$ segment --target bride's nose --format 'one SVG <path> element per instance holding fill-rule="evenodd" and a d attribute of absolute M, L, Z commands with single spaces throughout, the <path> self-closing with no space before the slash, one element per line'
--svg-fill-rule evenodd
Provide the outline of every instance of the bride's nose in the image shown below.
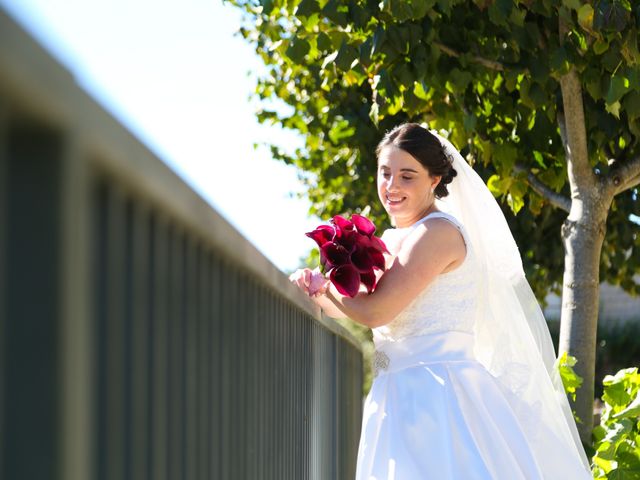
<path fill-rule="evenodd" d="M 387 183 L 386 188 L 388 192 L 395 192 L 397 189 L 397 184 L 396 177 L 392 175 L 387 179 Z"/>

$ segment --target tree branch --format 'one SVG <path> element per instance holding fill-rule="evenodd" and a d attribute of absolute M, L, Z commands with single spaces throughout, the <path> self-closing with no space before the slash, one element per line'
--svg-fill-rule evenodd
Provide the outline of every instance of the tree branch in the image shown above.
<path fill-rule="evenodd" d="M 564 140 L 568 174 L 572 198 L 579 197 L 582 191 L 591 189 L 596 183 L 596 177 L 589 164 L 587 142 L 586 127 L 582 94 L 582 86 L 575 67 L 573 67 L 560 78 L 563 107 L 563 122 L 565 129 Z M 559 20 L 559 28 L 560 43 L 563 44 L 569 29 L 562 19 Z"/>
<path fill-rule="evenodd" d="M 475 63 L 482 65 L 492 70 L 500 71 L 504 71 L 505 69 L 504 65 L 499 62 L 475 55 L 470 59 Z M 449 56 L 457 58 L 461 56 L 461 53 L 441 43 L 437 42 L 433 42 L 433 46 L 434 45 Z"/>
<path fill-rule="evenodd" d="M 640 184 L 640 156 L 629 161 L 619 165 L 614 169 L 611 170 L 609 177 L 615 188 L 614 195 L 621 193 Z"/>
<path fill-rule="evenodd" d="M 590 190 L 596 183 L 595 175 L 589 164 L 582 92 L 582 88 L 575 68 L 571 68 L 569 72 L 561 77 L 560 82 L 563 100 L 565 133 L 566 137 L 565 148 L 568 174 L 572 192 L 572 197 L 579 196 L 579 190 L 585 189 Z"/>
<path fill-rule="evenodd" d="M 563 195 L 556 192 L 549 187 L 540 180 L 531 172 L 527 168 L 519 164 L 514 165 L 514 170 L 518 173 L 525 173 L 527 182 L 533 190 L 548 201 L 554 206 L 569 213 L 571 206 L 571 200 Z"/>

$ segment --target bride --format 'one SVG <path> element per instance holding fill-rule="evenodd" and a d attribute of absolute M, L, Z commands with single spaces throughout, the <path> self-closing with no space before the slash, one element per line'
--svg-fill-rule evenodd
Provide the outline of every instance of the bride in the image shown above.
<path fill-rule="evenodd" d="M 525 278 L 519 252 L 500 209 L 486 186 L 448 141 L 417 124 L 403 124 L 388 132 L 378 146 L 378 195 L 396 228 L 385 231 L 382 237 L 390 251 L 386 269 L 373 293 L 361 292 L 353 298 L 343 296 L 326 280 L 313 300 L 331 317 L 348 317 L 372 329 L 376 351 L 374 358 L 375 379 L 365 403 L 356 475 L 358 480 L 489 479 L 591 479 L 588 463 L 554 364 L 555 354 L 542 313 Z M 292 275 L 292 280 L 306 292 L 320 279 L 306 268 Z"/>

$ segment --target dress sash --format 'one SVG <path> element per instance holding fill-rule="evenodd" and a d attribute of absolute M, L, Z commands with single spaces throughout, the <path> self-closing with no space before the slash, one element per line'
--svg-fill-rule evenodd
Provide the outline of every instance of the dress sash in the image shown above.
<path fill-rule="evenodd" d="M 377 341 L 374 355 L 373 364 L 375 375 L 388 374 L 412 367 L 437 363 L 462 362 L 477 362 L 474 353 L 474 336 L 470 333 L 453 331 L 405 338 L 397 341 Z"/>

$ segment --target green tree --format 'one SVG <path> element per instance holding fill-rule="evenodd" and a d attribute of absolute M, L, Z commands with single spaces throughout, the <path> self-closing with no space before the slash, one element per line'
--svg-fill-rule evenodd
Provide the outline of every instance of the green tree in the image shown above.
<path fill-rule="evenodd" d="M 363 212 L 381 220 L 384 216 L 375 194 L 376 161 L 373 152 L 384 131 L 403 121 L 427 122 L 430 127 L 446 131 L 511 212 L 506 213 L 520 247 L 528 276 L 538 295 L 562 287 L 563 306 L 559 349 L 580 359 L 576 371 L 584 380 L 573 406 L 581 419 L 581 438 L 588 443 L 591 432 L 599 284 L 603 279 L 623 286 L 628 292 L 640 291 L 632 276 L 640 263 L 639 227 L 629 220 L 631 214 L 640 212 L 637 186 L 640 182 L 640 54 L 638 50 L 639 7 L 626 0 L 261 0 L 231 0 L 246 13 L 241 34 L 254 45 L 267 68 L 255 91 L 265 102 L 259 118 L 299 132 L 305 139 L 305 147 L 291 155 L 272 145 L 273 156 L 302 169 L 314 213 L 324 217 L 347 211 Z M 275 109 L 274 101 L 289 107 Z"/>

